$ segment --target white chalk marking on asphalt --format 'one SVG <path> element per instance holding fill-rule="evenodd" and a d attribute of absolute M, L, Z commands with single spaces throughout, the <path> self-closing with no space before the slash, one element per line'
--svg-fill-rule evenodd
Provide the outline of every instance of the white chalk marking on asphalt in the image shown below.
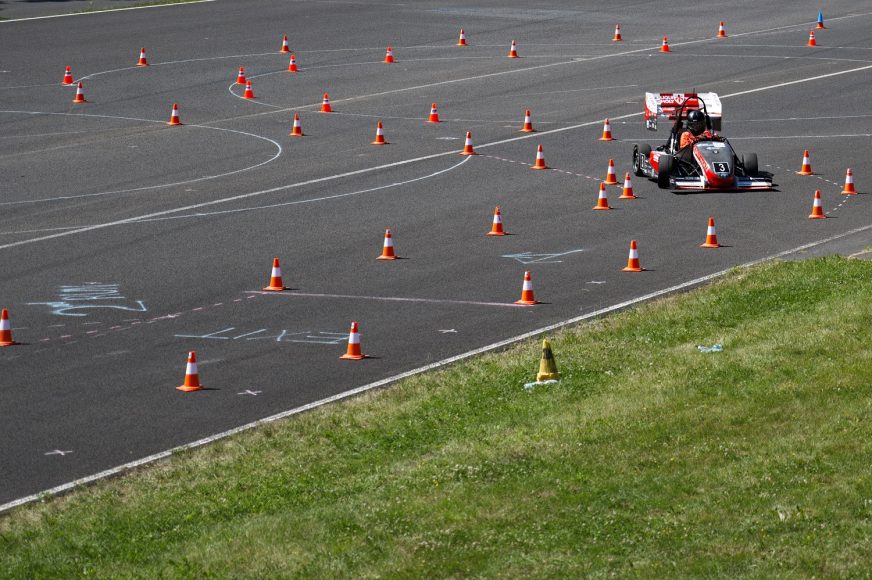
<path fill-rule="evenodd" d="M 455 329 L 440 329 L 437 331 L 443 334 L 453 333 L 455 334 L 459 332 Z"/>
<path fill-rule="evenodd" d="M 64 456 L 67 454 L 69 454 L 73 453 L 73 450 L 62 450 L 56 449 L 52 451 L 44 453 L 45 456 L 55 455 Z"/>
<path fill-rule="evenodd" d="M 118 8 L 112 8 L 96 10 L 85 12 L 77 12 L 73 13 L 20 18 L 4 20 L 0 21 L 0 23 L 9 23 L 25 21 L 48 19 L 59 18 L 73 16 L 85 16 L 113 12 L 153 8 L 158 8 L 174 6 L 180 6 L 188 4 L 194 4 L 208 2 L 213 2 L 216 0 L 189 0 L 186 2 L 171 4 L 160 4 L 145 6 L 137 6 Z"/>
<path fill-rule="evenodd" d="M 457 150 L 432 154 L 391 163 L 318 178 L 205 202 L 95 225 L 0 245 L 0 250 L 16 247 L 119 225 L 127 224 L 182 212 L 267 194 L 362 174 L 456 154 Z M 868 70 L 872 65 L 860 67 L 777 84 L 720 96 L 721 99 L 729 98 L 826 78 Z M 543 136 L 601 124 L 601 119 L 514 137 L 475 146 L 480 149 L 532 138 L 539 138 Z M 610 119 L 617 121 L 628 118 L 642 116 L 640 112 L 617 116 Z"/>
<path fill-rule="evenodd" d="M 482 306 L 490 306 L 517 308 L 522 307 L 511 302 L 507 303 L 486 302 L 440 299 L 419 298 L 374 296 L 348 295 L 320 293 L 280 292 L 246 291 L 246 293 L 257 295 L 266 295 L 289 298 L 294 297 L 333 298 L 342 299 L 350 299 L 380 301 L 420 303 L 451 304 Z"/>
<path fill-rule="evenodd" d="M 66 492 L 78 487 L 120 474 L 138 467 L 171 457 L 175 453 L 198 448 L 216 441 L 326 405 L 346 399 L 377 388 L 383 387 L 403 379 L 459 362 L 477 355 L 500 349 L 530 338 L 537 337 L 545 333 L 625 309 L 644 302 L 702 284 L 721 277 L 733 271 L 737 267 L 733 267 L 693 279 L 572 318 L 512 337 L 383 379 L 261 419 L 185 444 L 84 477 L 54 487 L 41 492 L 14 500 L 0 506 L 1 513 L 22 505 Z M 748 267 L 777 259 L 858 233 L 872 229 L 872 225 L 867 225 L 739 265 L 738 267 Z"/>
<path fill-rule="evenodd" d="M 262 391 L 258 391 L 246 390 L 246 391 L 238 393 L 236 394 L 238 395 L 242 395 L 257 396 L 257 395 L 262 393 Z"/>
<path fill-rule="evenodd" d="M 0 202 L 0 206 L 41 203 L 100 196 L 129 193 L 148 190 L 172 187 L 221 178 L 252 170 L 267 164 L 273 161 L 282 155 L 283 151 L 281 144 L 270 138 L 238 130 L 195 124 L 188 124 L 182 126 L 211 130 L 215 130 L 238 134 L 263 140 L 273 144 L 277 149 L 273 157 L 254 165 L 229 172 L 172 183 L 154 185 L 128 189 L 39 199 L 4 202 Z M 54 115 L 76 117 L 93 117 L 161 124 L 166 126 L 166 121 L 117 116 L 92 114 L 30 111 L 0 110 L 0 114 L 49 115 Z"/>

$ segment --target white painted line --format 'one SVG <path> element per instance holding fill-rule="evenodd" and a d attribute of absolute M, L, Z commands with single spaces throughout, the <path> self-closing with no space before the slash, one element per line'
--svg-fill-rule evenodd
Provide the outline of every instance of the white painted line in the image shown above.
<path fill-rule="evenodd" d="M 646 301 L 697 286 L 728 274 L 737 267 L 730 268 L 700 277 L 582 315 L 559 322 L 500 341 L 371 383 L 225 431 L 88 476 L 0 505 L 0 513 L 51 496 L 67 492 L 75 488 L 126 472 L 132 469 L 171 457 L 174 453 L 194 449 L 248 430 L 289 417 L 375 389 L 388 385 L 397 381 L 455 363 L 485 353 L 503 348 L 524 340 L 561 328 L 628 308 Z M 872 225 L 867 225 L 817 241 L 809 243 L 737 266 L 747 267 L 777 259 L 854 234 L 872 230 Z"/>
<path fill-rule="evenodd" d="M 245 291 L 250 294 L 267 295 L 286 298 L 297 297 L 334 298 L 342 299 L 382 301 L 424 303 L 449 304 L 522 308 L 522 306 L 514 303 L 499 303 L 457 300 L 418 298 L 396 297 L 371 296 L 349 295 L 318 293 L 280 292 Z"/>
<path fill-rule="evenodd" d="M 9 23 L 36 20 L 59 18 L 73 16 L 82 16 L 122 11 L 134 10 L 150 8 L 158 8 L 174 6 L 179 6 L 187 4 L 194 4 L 208 2 L 213 2 L 216 0 L 189 0 L 185 2 L 173 4 L 161 4 L 146 6 L 136 6 L 120 8 L 113 8 L 84 12 L 80 12 L 65 14 L 52 15 L 2 20 L 0 23 Z"/>

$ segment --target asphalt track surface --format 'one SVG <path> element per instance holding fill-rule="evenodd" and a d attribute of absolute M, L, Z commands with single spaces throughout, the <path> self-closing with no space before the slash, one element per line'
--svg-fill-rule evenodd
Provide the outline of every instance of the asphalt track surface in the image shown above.
<path fill-rule="evenodd" d="M 718 10 L 696 9 L 697 3 L 612 2 L 582 9 L 577 2 L 296 2 L 219 0 L 212 3 L 1 24 L 0 123 L 0 302 L 11 314 L 15 346 L 0 351 L 0 504 L 546 326 L 827 238 L 868 245 L 872 195 L 840 196 L 846 168 L 854 168 L 858 191 L 872 191 L 869 162 L 871 125 L 872 7 L 860 0 L 832 5 L 813 49 L 805 45 L 819 6 L 817 2 L 734 2 Z M 636 201 L 617 200 L 621 188 L 609 187 L 613 211 L 591 211 L 611 157 L 621 178 L 629 170 L 633 142 L 661 143 L 667 131 L 646 132 L 640 115 L 644 92 L 694 89 L 719 92 L 724 104 L 724 131 L 741 153 L 755 151 L 778 185 L 773 192 L 675 194 L 635 177 Z M 197 350 L 203 392 L 179 393 L 188 350 Z M 366 361 L 341 361 L 350 321 L 359 321 Z M 286 293 L 264 294 L 273 256 L 281 257 Z M 517 307 L 524 270 L 532 271 L 538 306 Z M 72 105 L 74 89 L 59 84 L 66 65 L 83 84 L 88 104 Z M 384 228 L 392 228 L 399 261 L 379 263 Z M 247 102 L 233 83 L 239 66 L 245 66 L 257 98 Z M 623 273 L 631 238 L 638 240 L 643 273 Z M 708 216 L 715 216 L 722 249 L 702 250 Z M 511 237 L 486 238 L 496 204 Z M 288 34 L 300 71 L 287 73 L 288 57 L 278 53 L 282 34 Z M 816 188 L 831 219 L 807 220 Z M 465 132 L 471 130 L 478 157 L 458 156 Z M 795 176 L 806 148 L 817 176 Z M 598 142 L 604 117 L 610 117 L 616 142 Z M 551 171 L 530 171 L 539 143 Z M 172 103 L 179 102 L 183 127 L 166 126 Z M 304 138 L 288 137 L 294 111 L 301 115 Z M 519 133 L 525 108 L 532 111 L 535 134 Z M 390 146 L 371 146 L 379 118 Z M 334 114 L 318 114 L 322 93 L 329 92 Z M 425 123 L 431 101 L 438 104 L 441 124 Z M 146 47 L 151 67 L 135 68 L 139 47 Z M 622 23 L 623 43 L 610 42 L 616 22 Z M 518 42 L 519 59 L 505 58 L 512 38 Z M 714 39 L 719 20 L 725 20 L 728 39 Z M 671 54 L 658 53 L 661 36 L 669 35 Z M 394 47 L 395 64 L 383 64 L 386 45 Z M 470 45 L 455 46 L 462 27 Z"/>

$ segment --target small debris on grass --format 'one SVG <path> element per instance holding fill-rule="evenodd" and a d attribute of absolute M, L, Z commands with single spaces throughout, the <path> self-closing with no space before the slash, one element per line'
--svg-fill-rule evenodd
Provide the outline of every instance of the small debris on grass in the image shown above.
<path fill-rule="evenodd" d="M 697 347 L 700 353 L 720 352 L 724 351 L 723 350 L 723 346 L 721 343 L 717 343 L 711 346 L 699 345 Z"/>

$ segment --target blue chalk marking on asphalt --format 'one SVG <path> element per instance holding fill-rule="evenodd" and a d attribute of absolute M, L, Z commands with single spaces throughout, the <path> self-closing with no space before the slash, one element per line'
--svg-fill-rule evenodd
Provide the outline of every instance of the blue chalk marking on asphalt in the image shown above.
<path fill-rule="evenodd" d="M 536 254 L 531 252 L 526 252 L 515 254 L 502 255 L 503 258 L 511 258 L 516 260 L 523 264 L 538 263 L 562 263 L 562 260 L 553 259 L 567 255 L 584 251 L 583 248 L 560 253 L 540 253 Z"/>
<path fill-rule="evenodd" d="M 234 336 L 219 336 L 237 329 L 234 327 L 229 327 L 224 329 L 203 334 L 175 334 L 174 337 L 183 338 L 227 340 L 237 340 L 242 339 L 249 340 L 273 340 L 277 342 L 307 343 L 314 344 L 335 345 L 344 343 L 348 337 L 347 332 L 307 331 L 294 332 L 284 329 L 277 333 L 264 336 L 253 336 L 269 330 L 264 328 Z"/>
<path fill-rule="evenodd" d="M 53 315 L 83 317 L 89 314 L 82 312 L 70 312 L 78 310 L 99 309 L 111 309 L 135 312 L 148 312 L 143 300 L 131 300 L 137 306 L 127 306 L 115 304 L 97 304 L 97 302 L 127 300 L 120 292 L 120 284 L 104 284 L 97 282 L 90 282 L 79 285 L 65 285 L 59 287 L 59 301 L 27 303 L 29 305 L 45 305 L 51 307 Z"/>

